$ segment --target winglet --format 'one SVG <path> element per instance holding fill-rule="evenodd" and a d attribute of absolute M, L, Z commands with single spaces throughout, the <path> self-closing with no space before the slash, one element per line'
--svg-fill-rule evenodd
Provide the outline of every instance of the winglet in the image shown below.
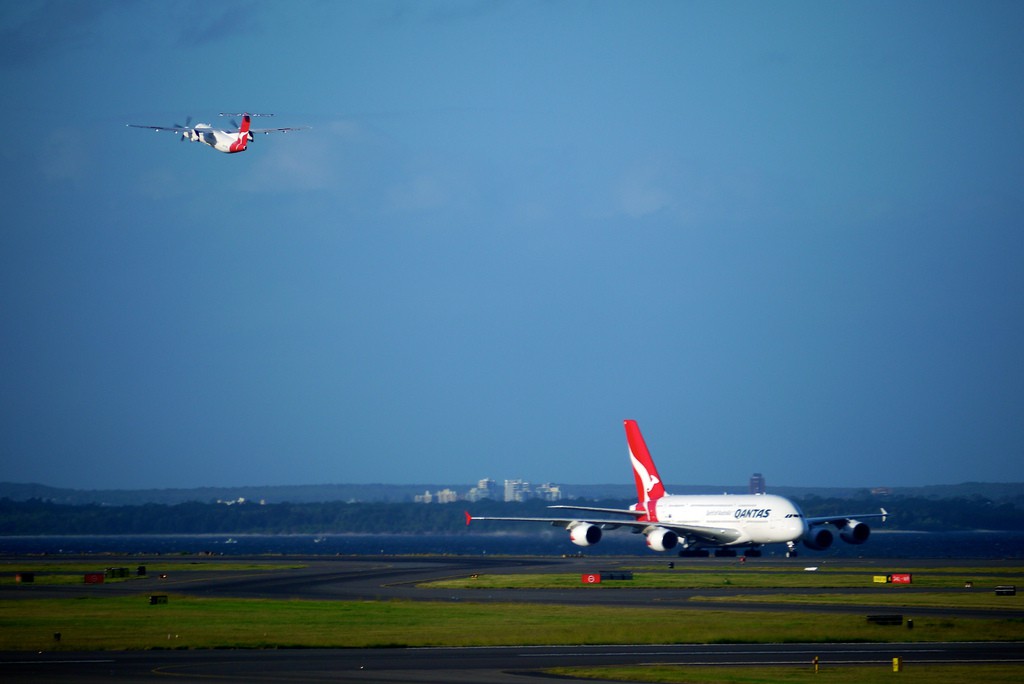
<path fill-rule="evenodd" d="M 466 520 L 466 525 L 469 526 L 472 520 L 472 516 L 471 515 L 468 511 L 464 511 L 465 516 Z"/>
<path fill-rule="evenodd" d="M 884 523 L 886 520 L 888 514 L 887 513 L 886 509 L 882 508 L 880 508 L 881 514 L 881 521 Z"/>

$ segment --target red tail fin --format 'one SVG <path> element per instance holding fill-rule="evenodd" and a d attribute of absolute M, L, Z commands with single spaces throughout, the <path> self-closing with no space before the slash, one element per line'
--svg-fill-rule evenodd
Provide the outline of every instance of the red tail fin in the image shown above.
<path fill-rule="evenodd" d="M 246 150 L 248 142 L 250 138 L 250 132 L 251 116 L 245 113 L 242 117 L 242 124 L 238 133 L 237 139 L 230 145 L 229 152 L 238 152 Z"/>
<path fill-rule="evenodd" d="M 657 500 L 665 495 L 665 490 L 637 423 L 635 420 L 626 420 L 624 424 L 637 490 L 637 500 L 639 504 L 644 504 L 650 500 Z"/>

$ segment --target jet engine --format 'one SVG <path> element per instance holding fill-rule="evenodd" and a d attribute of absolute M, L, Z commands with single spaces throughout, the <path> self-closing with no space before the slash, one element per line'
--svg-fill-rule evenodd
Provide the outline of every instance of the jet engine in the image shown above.
<path fill-rule="evenodd" d="M 663 552 L 674 548 L 678 542 L 678 535 L 673 531 L 660 527 L 655 527 L 646 533 L 646 545 L 654 551 Z"/>
<path fill-rule="evenodd" d="M 845 525 L 839 531 L 840 536 L 843 541 L 852 544 L 862 544 L 868 540 L 871 531 L 869 526 L 862 522 L 852 519 L 847 521 Z"/>
<path fill-rule="evenodd" d="M 808 529 L 803 538 L 803 543 L 809 548 L 816 550 L 825 550 L 831 546 L 836 536 L 836 529 L 831 525 L 818 525 Z"/>
<path fill-rule="evenodd" d="M 602 537 L 602 532 L 600 527 L 589 523 L 581 522 L 575 522 L 569 526 L 570 539 L 575 545 L 586 547 L 598 543 Z"/>

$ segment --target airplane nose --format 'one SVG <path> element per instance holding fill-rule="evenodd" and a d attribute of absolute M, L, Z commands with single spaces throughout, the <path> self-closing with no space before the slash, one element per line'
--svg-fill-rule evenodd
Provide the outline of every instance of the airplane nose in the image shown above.
<path fill-rule="evenodd" d="M 806 527 L 804 519 L 801 517 L 795 517 L 790 520 L 790 534 L 795 538 L 803 535 Z"/>

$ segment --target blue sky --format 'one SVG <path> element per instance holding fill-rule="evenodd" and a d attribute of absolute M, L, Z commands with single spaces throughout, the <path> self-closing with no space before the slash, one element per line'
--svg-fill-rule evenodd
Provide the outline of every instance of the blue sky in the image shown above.
<path fill-rule="evenodd" d="M 763 471 L 770 485 L 861 486 L 1024 480 L 1024 5 L 1018 2 L 215 2 L 53 2 L 0 6 L 0 116 L 7 137 L 0 153 L 4 215 L 0 235 L 0 480 L 86 488 L 342 483 L 469 483 L 483 477 L 578 483 L 631 482 L 621 420 L 637 418 L 667 482 L 736 485 Z M 274 126 L 306 125 L 308 132 L 258 137 L 244 154 L 229 155 L 124 125 L 219 121 L 220 111 L 275 112 Z"/>

